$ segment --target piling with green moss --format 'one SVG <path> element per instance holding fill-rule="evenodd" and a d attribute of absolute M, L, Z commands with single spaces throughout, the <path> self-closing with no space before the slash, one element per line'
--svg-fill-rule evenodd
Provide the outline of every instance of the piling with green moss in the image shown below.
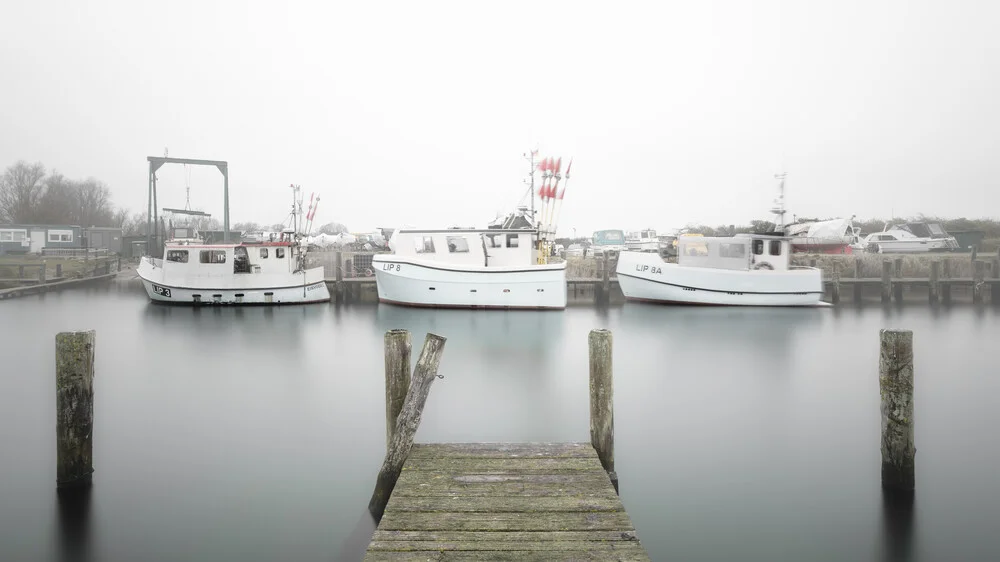
<path fill-rule="evenodd" d="M 93 471 L 92 444 L 93 422 L 93 390 L 95 347 L 95 332 L 91 331 L 63 332 L 56 335 L 56 342 L 57 488 L 65 488 L 89 485 Z"/>

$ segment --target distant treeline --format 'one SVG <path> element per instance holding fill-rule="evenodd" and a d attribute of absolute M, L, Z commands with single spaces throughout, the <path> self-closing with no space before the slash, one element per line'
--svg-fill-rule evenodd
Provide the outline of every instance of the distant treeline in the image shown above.
<path fill-rule="evenodd" d="M 105 183 L 93 178 L 78 180 L 69 179 L 54 170 L 49 173 L 41 162 L 31 163 L 22 160 L 6 168 L 0 178 L 0 224 L 32 224 L 94 226 L 122 228 L 124 235 L 145 235 L 147 230 L 147 213 L 133 213 L 125 208 L 117 208 L 112 201 L 110 189 Z M 244 222 L 231 225 L 234 232 L 259 232 L 264 230 L 281 231 L 287 226 L 281 223 L 268 226 L 252 222 Z M 218 219 L 210 217 L 193 217 L 184 223 L 201 230 L 222 230 L 222 225 Z M 333 235 L 348 231 L 343 224 L 332 222 L 319 227 L 316 231 Z"/>

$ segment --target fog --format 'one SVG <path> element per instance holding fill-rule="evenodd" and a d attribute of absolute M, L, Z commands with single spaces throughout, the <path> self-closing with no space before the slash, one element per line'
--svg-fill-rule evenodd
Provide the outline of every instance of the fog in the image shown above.
<path fill-rule="evenodd" d="M 527 150 L 575 160 L 560 220 L 560 234 L 587 234 L 598 228 L 670 228 L 692 223 L 727 224 L 765 218 L 775 189 L 774 173 L 788 172 L 786 206 L 798 216 L 998 216 L 996 179 L 1000 174 L 1000 107 L 997 103 L 1000 5 L 994 2 L 734 2 L 585 4 L 510 2 L 488 4 L 463 2 L 278 4 L 261 2 L 6 2 L 0 9 L 5 31 L 0 39 L 0 165 L 37 160 L 71 177 L 96 177 L 110 184 L 116 204 L 145 211 L 147 155 L 219 159 L 230 162 L 232 221 L 283 221 L 293 182 L 323 197 L 315 222 L 341 221 L 354 230 L 403 225 L 481 225 L 523 200 Z M 185 185 L 190 184 L 192 206 L 222 217 L 222 182 L 217 170 L 166 166 L 160 170 L 160 206 L 183 207 Z"/>

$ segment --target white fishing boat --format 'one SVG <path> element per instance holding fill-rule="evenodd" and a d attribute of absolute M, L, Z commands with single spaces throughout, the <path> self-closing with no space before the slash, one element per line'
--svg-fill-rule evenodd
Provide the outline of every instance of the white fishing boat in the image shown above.
<path fill-rule="evenodd" d="M 292 227 L 265 242 L 233 242 L 206 244 L 190 229 L 172 229 L 171 238 L 164 243 L 163 259 L 143 256 L 137 271 L 150 299 L 155 302 L 191 305 L 217 304 L 236 305 L 265 304 L 298 304 L 330 301 L 330 295 L 326 285 L 323 267 L 306 268 L 306 238 L 299 230 L 302 207 L 298 186 L 293 186 Z M 305 220 L 311 223 L 317 198 L 311 204 Z"/>
<path fill-rule="evenodd" d="M 374 254 L 372 262 L 380 302 L 420 307 L 526 309 L 565 309 L 567 300 L 565 262 L 549 263 L 561 200 L 565 192 L 565 183 L 560 192 L 561 163 L 551 158 L 544 159 L 536 169 L 533 151 L 531 161 L 531 192 L 534 197 L 534 171 L 543 171 L 543 182 L 539 194 L 544 204 L 537 227 L 532 212 L 523 207 L 492 228 L 396 229 L 389 240 L 390 254 Z M 569 178 L 569 166 L 564 177 Z"/>
<path fill-rule="evenodd" d="M 623 252 L 619 257 L 616 270 L 621 290 L 628 300 L 681 304 L 764 306 L 811 306 L 822 305 L 823 288 L 821 271 L 816 268 L 790 266 L 790 242 L 787 236 L 740 234 L 733 237 L 678 237 L 677 263 L 667 263 L 657 253 Z"/>
<path fill-rule="evenodd" d="M 625 244 L 627 251 L 657 252 L 659 248 L 659 240 L 656 231 L 652 229 L 637 231 L 631 231 L 626 234 Z"/>

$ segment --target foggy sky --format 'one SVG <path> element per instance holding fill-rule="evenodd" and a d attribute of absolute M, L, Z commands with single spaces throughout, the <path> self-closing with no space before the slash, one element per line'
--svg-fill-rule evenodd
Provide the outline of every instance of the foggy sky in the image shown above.
<path fill-rule="evenodd" d="M 357 232 L 387 225 L 482 225 L 522 200 L 527 164 L 521 154 L 537 145 L 542 154 L 575 158 L 560 223 L 560 234 L 588 235 L 597 228 L 675 228 L 690 223 L 727 224 L 767 218 L 777 172 L 788 172 L 786 204 L 794 215 L 880 217 L 917 214 L 998 217 L 1000 156 L 1000 2 L 832 1 L 659 3 L 503 2 L 291 2 L 3 2 L 0 12 L 0 167 L 21 159 L 41 162 L 72 178 L 93 176 L 110 184 L 116 204 L 145 211 L 147 155 L 228 160 L 232 221 L 280 222 L 286 217 L 292 182 L 322 197 L 315 223 L 341 221 Z M 217 170 L 191 171 L 192 205 L 222 219 L 222 180 Z M 186 173 L 180 165 L 160 169 L 160 207 L 183 207 Z"/>

